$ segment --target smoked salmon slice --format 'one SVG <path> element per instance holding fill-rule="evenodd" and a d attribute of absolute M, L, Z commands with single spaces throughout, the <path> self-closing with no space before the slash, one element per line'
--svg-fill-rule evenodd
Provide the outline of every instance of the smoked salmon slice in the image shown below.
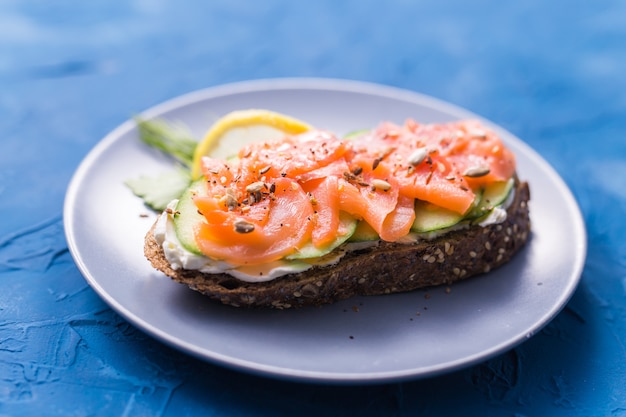
<path fill-rule="evenodd" d="M 421 200 L 464 215 L 471 209 L 481 188 L 493 182 L 507 180 L 515 173 L 515 159 L 496 134 L 486 129 L 477 121 L 465 121 L 443 124 L 421 124 L 409 119 L 402 125 L 386 122 L 353 140 L 341 140 L 330 132 L 315 130 L 269 142 L 248 144 L 241 149 L 236 160 L 226 161 L 205 157 L 202 161 L 202 171 L 206 181 L 206 195 L 195 197 L 194 202 L 206 221 L 197 226 L 196 240 L 201 251 L 211 258 L 224 260 L 234 265 L 267 263 L 290 256 L 306 243 L 321 248 L 329 245 L 343 232 L 339 213 L 344 212 L 372 227 L 383 241 L 395 241 L 408 234 L 415 218 L 415 200 Z"/>

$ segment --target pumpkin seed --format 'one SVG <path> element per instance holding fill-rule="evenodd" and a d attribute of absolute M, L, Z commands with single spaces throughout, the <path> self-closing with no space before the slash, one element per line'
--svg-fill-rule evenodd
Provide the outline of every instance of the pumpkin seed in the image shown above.
<path fill-rule="evenodd" d="M 415 166 L 423 162 L 426 157 L 428 153 L 428 152 L 426 148 L 418 148 L 409 155 L 408 160 L 409 164 Z"/>
<path fill-rule="evenodd" d="M 391 189 L 391 185 L 386 181 L 378 179 L 373 179 L 371 183 L 372 187 L 378 190 L 387 191 Z"/>
<path fill-rule="evenodd" d="M 261 181 L 258 181 L 250 184 L 246 187 L 246 191 L 249 193 L 255 193 L 260 191 L 265 187 L 265 183 Z"/>
<path fill-rule="evenodd" d="M 464 176 L 472 178 L 476 178 L 484 176 L 489 174 L 491 172 L 490 171 L 489 167 L 483 166 L 474 166 L 476 167 L 471 167 L 466 170 L 463 174 Z"/>
<path fill-rule="evenodd" d="M 250 233 L 255 229 L 255 225 L 244 220 L 239 220 L 234 223 L 235 232 L 243 234 Z"/>

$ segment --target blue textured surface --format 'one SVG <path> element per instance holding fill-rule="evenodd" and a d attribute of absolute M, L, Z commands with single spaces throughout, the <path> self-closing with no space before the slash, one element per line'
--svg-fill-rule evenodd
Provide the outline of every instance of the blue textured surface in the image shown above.
<path fill-rule="evenodd" d="M 396 0 L 387 2 L 359 1 L 204 1 L 197 0 L 71 1 L 3 0 L 0 4 L 0 320 L 0 415 L 100 416 L 307 415 L 626 416 L 626 175 L 626 3 L 618 1 L 548 1 L 502 2 L 496 0 L 424 2 Z M 558 170 L 579 201 L 588 228 L 589 254 L 579 289 L 563 312 L 539 334 L 512 351 L 465 370 L 430 379 L 391 385 L 358 387 L 309 385 L 277 381 L 241 374 L 190 358 L 147 337 L 112 312 L 89 288 L 72 261 L 64 239 L 61 213 L 66 187 L 79 162 L 105 134 L 132 115 L 165 100 L 193 90 L 234 81 L 283 76 L 312 76 L 365 80 L 419 91 L 458 104 L 494 121 L 528 142 Z"/>

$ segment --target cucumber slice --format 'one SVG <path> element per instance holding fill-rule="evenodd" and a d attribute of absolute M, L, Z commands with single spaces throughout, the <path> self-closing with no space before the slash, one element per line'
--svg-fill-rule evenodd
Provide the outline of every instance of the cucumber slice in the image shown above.
<path fill-rule="evenodd" d="M 514 185 L 514 181 L 512 178 L 507 181 L 496 182 L 491 184 L 484 188 L 480 201 L 468 214 L 465 218 L 472 219 L 481 217 L 490 212 L 495 207 L 503 203 L 506 199 Z"/>
<path fill-rule="evenodd" d="M 350 242 L 356 242 L 373 241 L 381 239 L 376 231 L 365 221 L 359 221 L 356 227 L 356 229 L 352 235 L 348 240 Z"/>
<path fill-rule="evenodd" d="M 415 207 L 416 217 L 411 228 L 411 231 L 421 233 L 450 227 L 460 222 L 465 216 L 453 211 L 439 207 L 433 204 L 420 200 L 416 200 Z"/>
<path fill-rule="evenodd" d="M 353 235 L 357 227 L 358 221 L 352 216 L 344 212 L 340 212 L 339 220 L 343 227 L 347 230 L 346 234 L 339 236 L 329 245 L 323 248 L 318 248 L 309 242 L 301 248 L 295 253 L 284 258 L 289 260 L 317 258 L 326 255 L 345 242 Z"/>
<path fill-rule="evenodd" d="M 352 131 L 344 135 L 343 139 L 347 140 L 351 140 L 355 139 L 360 136 L 369 132 L 371 130 L 369 129 L 359 129 L 361 130 Z"/>
<path fill-rule="evenodd" d="M 195 236 L 194 229 L 197 224 L 204 221 L 204 217 L 199 213 L 197 208 L 193 201 L 193 196 L 201 194 L 206 195 L 205 180 L 199 180 L 192 183 L 183 193 L 180 197 L 175 210 L 178 212 L 173 219 L 176 235 L 182 246 L 189 251 L 198 255 L 202 254 L 195 240 Z"/>

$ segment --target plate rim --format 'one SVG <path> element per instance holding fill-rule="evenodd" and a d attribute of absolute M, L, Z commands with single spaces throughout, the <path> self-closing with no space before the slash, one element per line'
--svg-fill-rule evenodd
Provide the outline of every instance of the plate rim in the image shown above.
<path fill-rule="evenodd" d="M 259 363 L 239 358 L 232 358 L 217 352 L 208 355 L 199 347 L 172 336 L 167 332 L 148 323 L 136 316 L 106 291 L 91 274 L 83 259 L 74 239 L 73 204 L 77 198 L 77 193 L 85 174 L 102 153 L 121 137 L 135 129 L 135 124 L 131 118 L 117 126 L 96 143 L 82 160 L 75 171 L 67 188 L 63 209 L 64 230 L 68 248 L 77 267 L 89 285 L 106 304 L 137 328 L 147 333 L 158 340 L 178 350 L 203 360 L 232 369 L 257 375 L 304 382 L 319 382 L 337 384 L 383 383 L 430 377 L 465 368 L 493 357 L 517 346 L 538 332 L 557 316 L 571 298 L 580 282 L 586 259 L 587 249 L 587 234 L 581 210 L 572 192 L 558 172 L 535 150 L 515 135 L 496 124 L 464 108 L 428 95 L 406 89 L 371 82 L 332 78 L 292 77 L 288 78 L 268 78 L 227 83 L 192 91 L 172 98 L 150 107 L 138 114 L 143 118 L 152 118 L 182 107 L 228 95 L 243 93 L 297 89 L 324 89 L 336 92 L 350 92 L 389 98 L 427 106 L 443 112 L 481 120 L 497 131 L 516 140 L 515 144 L 550 173 L 552 182 L 556 185 L 575 222 L 571 226 L 579 240 L 569 283 L 558 300 L 533 327 L 527 335 L 511 339 L 470 356 L 438 364 L 418 372 L 418 367 L 400 371 L 369 372 L 359 373 L 306 371 Z"/>

